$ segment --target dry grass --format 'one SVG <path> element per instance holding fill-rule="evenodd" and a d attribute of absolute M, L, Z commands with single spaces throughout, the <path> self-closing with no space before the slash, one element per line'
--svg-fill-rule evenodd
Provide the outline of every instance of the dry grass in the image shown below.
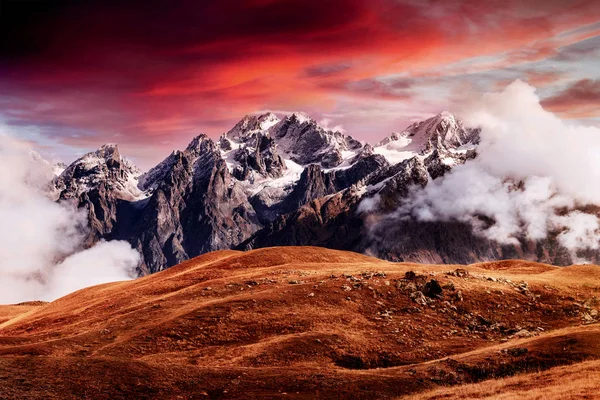
<path fill-rule="evenodd" d="M 532 400 L 600 399 L 599 388 L 600 384 L 600 361 L 588 361 L 566 367 L 556 367 L 543 372 L 496 380 L 491 380 L 476 384 L 469 384 L 451 388 L 438 389 L 415 395 L 404 397 L 416 400 L 468 399 L 513 400 L 517 399 Z"/>
<path fill-rule="evenodd" d="M 462 266 L 391 263 L 348 252 L 309 247 L 269 248 L 247 252 L 223 251 L 204 255 L 163 272 L 133 281 L 108 284 L 81 290 L 47 305 L 2 306 L 0 314 L 0 398 L 251 398 L 388 398 L 505 377 L 600 359 L 600 324 L 583 325 L 583 302 L 597 295 L 600 284 L 600 269 L 594 265 L 560 268 L 518 260 Z M 406 272 L 415 271 L 417 283 L 435 279 L 445 288 L 442 297 L 422 306 L 412 301 L 404 279 Z M 520 339 L 512 335 L 524 327 L 535 336 Z M 466 277 L 446 274 L 460 267 L 470 272 Z M 527 281 L 527 291 L 518 288 L 520 281 Z"/>
<path fill-rule="evenodd" d="M 14 305 L 0 305 L 0 329 L 4 323 L 10 320 L 15 321 L 17 317 L 23 316 L 27 314 L 36 310 L 47 303 L 41 302 L 27 302 L 22 304 Z"/>

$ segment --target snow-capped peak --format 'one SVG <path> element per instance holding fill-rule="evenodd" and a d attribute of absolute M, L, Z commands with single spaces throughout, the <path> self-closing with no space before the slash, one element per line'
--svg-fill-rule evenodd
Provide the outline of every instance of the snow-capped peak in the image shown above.
<path fill-rule="evenodd" d="M 270 128 L 277 124 L 281 120 L 274 114 L 270 112 L 259 115 L 247 115 L 234 126 L 230 131 L 225 134 L 225 138 L 237 142 L 244 142 L 254 134 L 260 132 L 267 133 Z"/>
<path fill-rule="evenodd" d="M 313 121 L 306 113 L 302 112 L 295 112 L 291 114 L 287 117 L 287 118 L 293 121 L 295 120 L 296 121 L 300 124 L 304 124 L 304 123 Z"/>
<path fill-rule="evenodd" d="M 197 156 L 205 152 L 214 150 L 214 142 L 205 134 L 200 134 L 193 138 L 191 142 L 187 146 L 185 151 Z"/>
<path fill-rule="evenodd" d="M 440 120 L 446 121 L 450 121 L 455 122 L 457 119 L 457 117 L 452 113 L 448 111 L 444 110 L 434 117 Z"/>
<path fill-rule="evenodd" d="M 401 132 L 394 132 L 375 146 L 375 152 L 384 155 L 389 161 L 396 163 L 417 155 L 424 156 L 435 150 L 445 153 L 450 157 L 454 153 L 464 152 L 465 146 L 475 146 L 479 140 L 479 129 L 464 128 L 463 122 L 453 114 L 446 110 L 428 119 L 414 123 Z"/>
<path fill-rule="evenodd" d="M 62 198 L 71 198 L 104 184 L 111 189 L 120 197 L 129 200 L 135 200 L 144 197 L 137 185 L 141 171 L 130 161 L 120 156 L 117 144 L 105 144 L 95 151 L 86 154 L 75 161 L 65 169 L 55 181 L 55 185 Z"/>
<path fill-rule="evenodd" d="M 269 112 L 258 117 L 259 126 L 260 130 L 266 131 L 267 130 L 279 122 L 281 120 L 273 113 Z"/>

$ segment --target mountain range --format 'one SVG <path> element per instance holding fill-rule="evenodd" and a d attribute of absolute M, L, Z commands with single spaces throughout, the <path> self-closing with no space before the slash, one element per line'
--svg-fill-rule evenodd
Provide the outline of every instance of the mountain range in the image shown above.
<path fill-rule="evenodd" d="M 469 224 L 457 221 L 423 221 L 412 218 L 386 218 L 404 203 L 413 187 L 424 187 L 453 169 L 476 158 L 481 132 L 479 128 L 465 126 L 461 119 L 447 111 L 433 117 L 413 124 L 373 145 L 358 141 L 346 134 L 326 129 L 303 113 L 296 113 L 280 118 L 272 113 L 247 116 L 215 141 L 204 134 L 194 137 L 185 149 L 174 151 L 156 166 L 144 173 L 119 153 L 118 145 L 108 144 L 82 157 L 54 173 L 49 196 L 58 201 L 71 201 L 88 213 L 90 228 L 85 242 L 88 247 L 101 240 L 126 240 L 143 255 L 138 274 L 145 275 L 159 271 L 201 254 L 222 249 L 249 249 L 286 245 L 310 245 L 359 252 L 388 260 L 433 263 L 469 263 L 498 259 L 517 258 L 560 265 L 573 264 L 573 256 L 550 233 L 545 240 L 532 241 L 522 237 L 517 244 L 500 244 L 477 234 Z M 597 252 L 585 255 L 593 261 L 599 258 Z"/>

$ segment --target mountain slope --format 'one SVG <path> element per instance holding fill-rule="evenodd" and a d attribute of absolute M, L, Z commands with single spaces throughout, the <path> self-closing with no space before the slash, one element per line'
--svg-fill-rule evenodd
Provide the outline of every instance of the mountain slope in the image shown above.
<path fill-rule="evenodd" d="M 7 312 L 8 320 L 0 324 L 0 362 L 4 384 L 0 386 L 0 398 L 82 398 L 146 398 L 151 397 L 246 398 L 250 395 L 260 398 L 385 398 L 413 394 L 445 386 L 454 386 L 600 359 L 597 289 L 600 285 L 600 271 L 597 266 L 574 266 L 562 268 L 516 260 L 463 266 L 392 263 L 353 253 L 310 247 L 266 248 L 249 252 L 221 251 L 203 255 L 168 270 L 132 281 L 112 283 L 84 289 L 45 305 L 27 307 L 20 315 L 14 309 Z"/>

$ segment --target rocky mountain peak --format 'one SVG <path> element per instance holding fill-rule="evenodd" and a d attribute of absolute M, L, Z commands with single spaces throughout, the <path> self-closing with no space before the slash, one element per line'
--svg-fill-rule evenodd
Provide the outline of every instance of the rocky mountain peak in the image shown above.
<path fill-rule="evenodd" d="M 192 141 L 187 145 L 185 152 L 197 158 L 200 155 L 209 151 L 215 151 L 215 144 L 208 136 L 204 134 L 200 134 L 192 139 Z"/>
<path fill-rule="evenodd" d="M 271 136 L 276 140 L 279 150 L 293 161 L 301 165 L 317 163 L 326 168 L 333 168 L 339 166 L 346 159 L 350 157 L 354 158 L 358 152 L 362 148 L 362 144 L 351 137 L 340 132 L 327 130 L 321 126 L 315 121 L 302 113 L 293 113 L 272 127 L 270 131 Z"/>
<path fill-rule="evenodd" d="M 306 123 L 311 123 L 311 122 L 316 124 L 316 122 L 309 117 L 306 113 L 302 112 L 294 112 L 286 117 L 286 119 L 293 123 L 303 124 Z"/>
<path fill-rule="evenodd" d="M 383 155 L 393 162 L 400 162 L 417 155 L 425 157 L 435 154 L 436 162 L 446 163 L 454 165 L 464 159 L 469 151 L 471 153 L 479 142 L 479 129 L 465 127 L 463 121 L 450 112 L 444 111 L 439 114 L 428 119 L 414 123 L 401 132 L 394 132 L 375 146 L 375 152 Z M 470 153 L 468 157 L 474 156 Z"/>
<path fill-rule="evenodd" d="M 463 121 L 447 111 L 443 112 L 433 117 L 423 121 L 418 122 L 410 126 L 403 132 L 404 136 L 410 138 L 422 144 L 422 151 L 427 152 L 435 150 L 457 149 L 461 146 L 469 144 L 477 144 L 479 140 L 479 130 L 470 128 L 465 128 Z"/>
<path fill-rule="evenodd" d="M 93 153 L 98 157 L 106 159 L 104 160 L 112 159 L 116 161 L 120 160 L 120 155 L 118 145 L 114 143 L 108 143 L 104 144 L 97 150 Z"/>
<path fill-rule="evenodd" d="M 105 144 L 95 151 L 86 154 L 65 168 L 55 181 L 55 186 L 60 193 L 59 198 L 73 198 L 91 190 L 96 189 L 102 185 L 113 191 L 117 197 L 122 197 L 126 199 L 133 199 L 141 195 L 137 187 L 137 180 L 141 173 L 139 169 L 128 160 L 122 157 L 116 144 Z"/>
<path fill-rule="evenodd" d="M 244 142 L 254 134 L 258 132 L 266 132 L 281 120 L 273 113 L 269 112 L 261 115 L 247 115 L 234 126 L 230 131 L 225 134 L 225 138 L 238 142 Z"/>

